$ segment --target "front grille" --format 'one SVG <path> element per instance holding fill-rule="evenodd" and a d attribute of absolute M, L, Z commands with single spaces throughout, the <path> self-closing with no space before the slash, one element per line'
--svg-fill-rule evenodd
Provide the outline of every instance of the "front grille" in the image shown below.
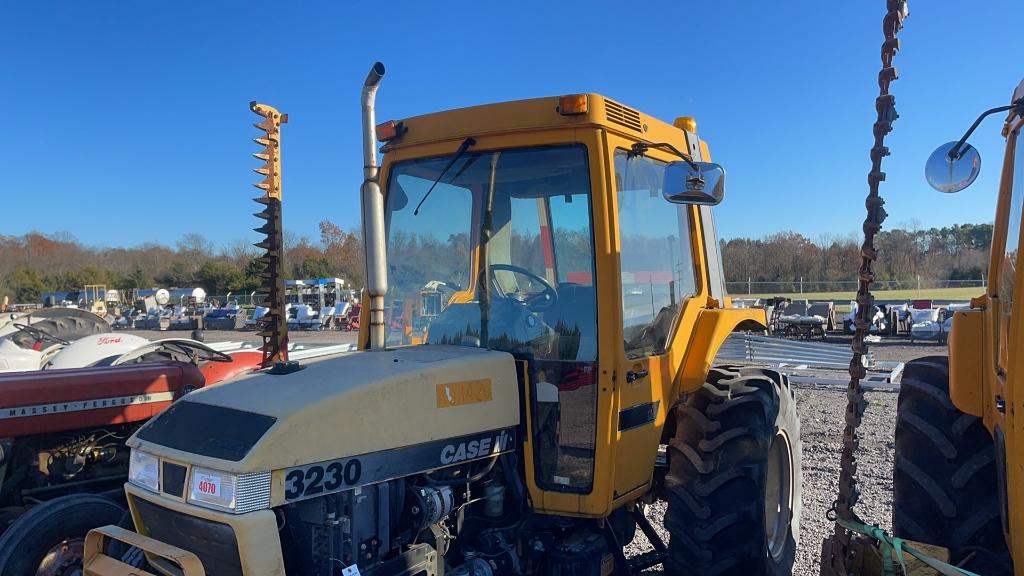
<path fill-rule="evenodd" d="M 642 133 L 642 124 L 639 112 L 611 100 L 605 99 L 606 116 L 607 120 L 637 131 Z"/>
<path fill-rule="evenodd" d="M 141 523 L 142 530 L 152 538 L 195 554 L 201 561 L 206 573 L 217 576 L 243 576 L 237 541 L 233 530 L 229 525 L 211 521 L 170 510 L 141 498 L 133 498 Z"/>
<path fill-rule="evenodd" d="M 162 491 L 167 494 L 180 498 L 184 496 L 184 488 L 186 476 L 186 467 L 166 461 L 162 461 Z"/>

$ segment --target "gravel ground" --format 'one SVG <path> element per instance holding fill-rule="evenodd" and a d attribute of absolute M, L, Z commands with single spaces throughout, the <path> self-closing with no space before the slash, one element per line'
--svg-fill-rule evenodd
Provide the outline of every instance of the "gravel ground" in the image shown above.
<path fill-rule="evenodd" d="M 839 450 L 845 406 L 845 391 L 838 387 L 820 387 L 801 385 L 795 387 L 800 418 L 803 455 L 803 513 L 794 576 L 815 576 L 819 574 L 820 543 L 831 531 L 832 525 L 825 516 L 836 496 L 840 455 Z M 892 479 L 896 392 L 877 391 L 866 394 L 870 404 L 864 419 L 859 465 L 862 494 L 858 510 L 863 518 L 889 528 L 892 502 Z M 647 510 L 652 523 L 665 541 L 669 538 L 662 527 L 665 503 L 659 501 Z M 639 533 L 629 551 L 633 555 L 650 550 L 650 543 Z M 649 574 L 664 574 L 660 568 L 650 569 Z"/>
<path fill-rule="evenodd" d="M 800 419 L 803 456 L 803 507 L 799 542 L 793 574 L 799 576 L 818 576 L 821 541 L 831 533 L 832 525 L 825 516 L 837 494 L 841 440 L 846 402 L 845 388 L 840 386 L 819 386 L 803 384 L 794 386 Z M 869 403 L 861 428 L 861 444 L 858 458 L 861 495 L 857 510 L 861 517 L 888 530 L 891 526 L 892 500 L 892 474 L 894 459 L 894 435 L 898 389 L 869 391 L 865 396 Z M 870 347 L 877 360 L 906 362 L 917 357 L 946 354 L 946 347 L 927 343 L 910 344 L 903 339 L 891 338 Z M 657 502 L 647 510 L 652 523 L 665 542 L 669 537 L 662 527 L 666 503 Z M 639 533 L 627 552 L 632 555 L 649 551 L 651 547 L 647 539 Z M 829 341 L 849 344 L 849 338 L 837 337 Z M 665 574 L 660 567 L 646 572 L 650 574 Z M 832 378 L 843 378 L 843 373 L 833 372 L 827 375 Z"/>
<path fill-rule="evenodd" d="M 842 386 L 819 386 L 803 384 L 794 385 L 800 418 L 803 455 L 803 513 L 794 575 L 815 576 L 819 573 L 820 542 L 831 532 L 832 526 L 825 515 L 836 495 L 840 445 L 846 401 L 845 390 Z M 897 390 L 876 390 L 866 394 L 869 404 L 861 430 L 862 439 L 859 460 L 861 495 L 858 512 L 866 520 L 888 529 L 891 522 L 893 453 Z M 922 356 L 947 354 L 944 346 L 928 343 L 911 343 L 901 338 L 886 338 L 883 342 L 872 344 L 871 349 L 877 360 L 906 361 Z M 355 341 L 356 333 L 338 332 L 290 332 L 292 342 L 342 343 Z M 206 341 L 211 342 L 232 340 L 259 341 L 254 332 L 206 331 Z M 669 538 L 662 528 L 665 502 L 657 502 L 647 510 L 652 523 L 665 541 Z M 640 531 L 626 552 L 630 555 L 640 554 L 652 548 Z M 168 332 L 138 331 L 134 333 L 147 338 L 189 337 L 189 332 Z M 849 337 L 832 336 L 827 341 L 838 344 L 849 344 Z M 841 372 L 831 372 L 826 375 L 832 378 L 844 378 Z M 663 574 L 662 568 L 653 568 L 648 574 Z"/>

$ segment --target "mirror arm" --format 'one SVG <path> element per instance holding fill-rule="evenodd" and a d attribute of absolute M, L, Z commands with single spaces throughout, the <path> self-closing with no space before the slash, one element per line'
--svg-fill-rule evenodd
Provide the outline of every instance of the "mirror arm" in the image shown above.
<path fill-rule="evenodd" d="M 669 151 L 686 161 L 691 168 L 696 171 L 700 171 L 698 167 L 689 155 L 683 153 L 671 144 L 666 142 L 658 143 L 648 143 L 638 142 L 631 145 L 630 155 L 635 156 L 643 156 L 649 148 L 655 148 Z"/>
<path fill-rule="evenodd" d="M 959 160 L 961 150 L 966 141 L 985 118 L 991 114 L 1003 112 L 1011 110 L 1016 110 L 1018 115 L 1024 116 L 1024 98 L 1021 98 L 1009 105 L 993 108 L 982 113 L 974 122 L 964 135 L 949 152 L 948 156 L 951 161 Z"/>

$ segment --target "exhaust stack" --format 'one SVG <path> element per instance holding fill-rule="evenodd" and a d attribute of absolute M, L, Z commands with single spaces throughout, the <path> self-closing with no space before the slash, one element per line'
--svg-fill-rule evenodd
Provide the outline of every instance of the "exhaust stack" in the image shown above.
<path fill-rule="evenodd" d="M 379 182 L 379 168 L 377 162 L 377 144 L 375 130 L 375 98 L 379 83 L 386 72 L 383 63 L 376 62 L 372 67 L 364 83 L 361 94 L 364 172 L 364 178 L 361 188 L 363 238 L 366 264 L 366 287 L 369 298 L 369 309 L 370 331 L 369 342 L 371 350 L 384 350 L 386 336 L 384 318 L 384 299 L 388 288 L 387 279 L 383 194 Z"/>

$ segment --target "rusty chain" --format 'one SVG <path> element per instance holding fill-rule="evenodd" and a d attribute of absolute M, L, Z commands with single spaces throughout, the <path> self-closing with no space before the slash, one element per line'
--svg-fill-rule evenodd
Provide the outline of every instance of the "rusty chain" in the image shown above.
<path fill-rule="evenodd" d="M 847 390 L 847 403 L 843 436 L 838 496 L 828 514 L 830 520 L 842 519 L 860 522 L 854 510 L 859 498 L 857 471 L 857 456 L 860 440 L 858 432 L 867 403 L 860 382 L 866 375 L 863 358 L 867 351 L 866 337 L 870 328 L 874 298 L 869 288 L 874 278 L 873 266 L 878 254 L 874 239 L 887 215 L 883 199 L 879 193 L 879 184 L 885 180 L 885 173 L 881 171 L 882 158 L 889 155 L 889 149 L 884 146 L 884 138 L 892 129 L 892 124 L 898 117 L 895 107 L 895 97 L 889 93 L 890 83 L 899 77 L 892 63 L 899 49 L 898 33 L 902 28 L 904 19 L 909 15 L 906 0 L 886 0 L 887 11 L 883 20 L 884 41 L 881 48 L 882 68 L 878 76 L 880 94 L 876 100 L 877 119 L 873 126 L 874 144 L 870 151 L 872 166 L 868 176 L 869 192 L 865 202 L 867 214 L 863 224 L 864 241 L 861 247 L 862 262 L 859 271 L 859 283 L 856 301 L 858 306 L 851 346 L 854 355 L 849 366 L 850 381 Z M 836 522 L 833 534 L 822 544 L 821 575 L 847 575 L 851 559 L 851 533 Z"/>

